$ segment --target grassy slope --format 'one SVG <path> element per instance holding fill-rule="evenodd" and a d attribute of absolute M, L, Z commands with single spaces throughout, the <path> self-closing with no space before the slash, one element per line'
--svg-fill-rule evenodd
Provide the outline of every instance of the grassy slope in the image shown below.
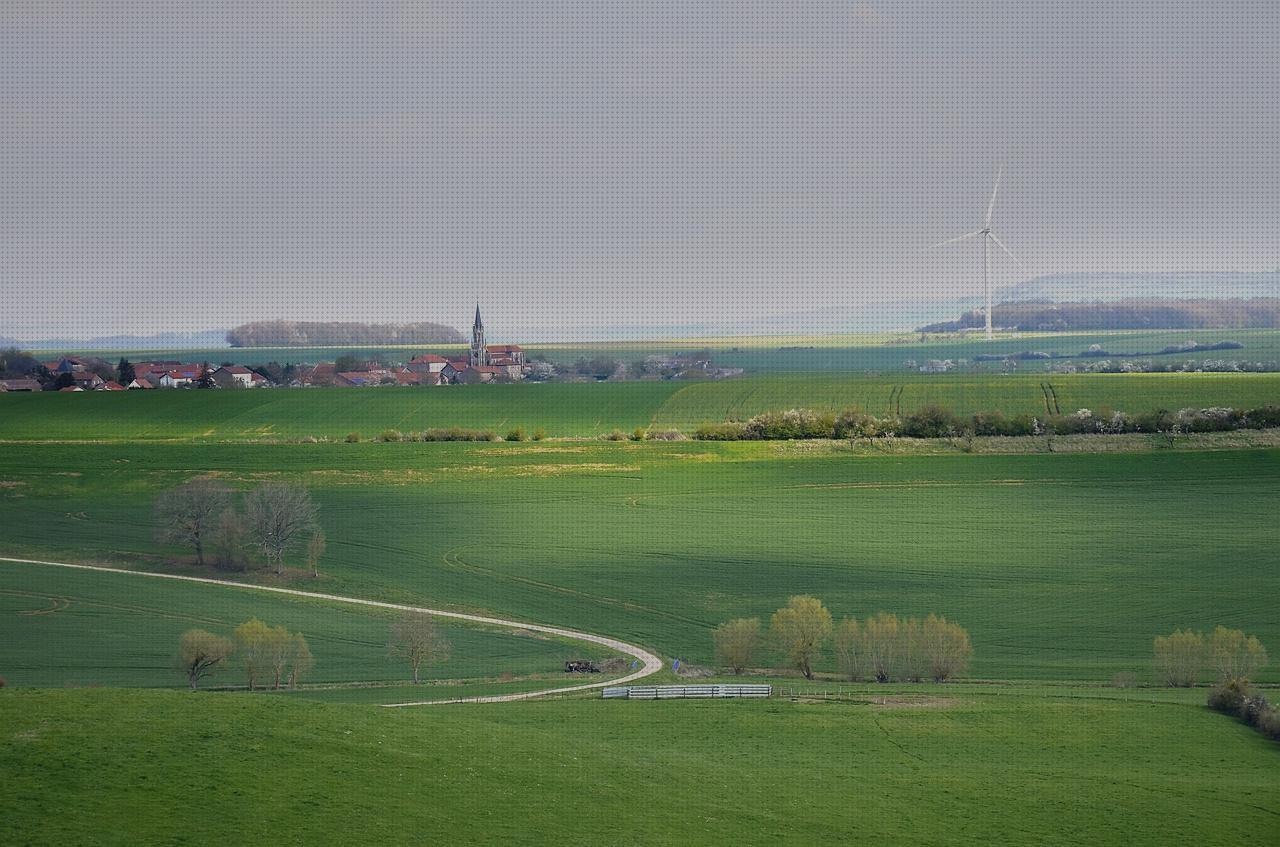
<path fill-rule="evenodd" d="M 12 686 L 100 685 L 119 686 L 170 686 L 184 683 L 172 667 L 179 637 L 185 629 L 201 628 L 229 636 L 236 625 L 252 617 L 305 634 L 317 662 L 309 683 L 404 680 L 408 672 L 404 662 L 388 655 L 386 644 L 393 613 L 211 586 L 0 562 L 0 672 Z M 442 622 L 454 650 L 449 662 L 423 670 L 426 679 L 491 678 L 504 674 L 555 674 L 567 657 L 602 654 L 584 645 Z M 238 670 L 216 674 L 209 684 L 242 684 Z"/>
<path fill-rule="evenodd" d="M 1010 414 L 1044 414 L 1042 375 L 907 375 L 886 376 L 808 375 L 751 377 L 713 382 L 651 382 L 358 389 L 219 391 L 156 391 L 143 393 L 11 394 L 0 396 L 0 440 L 232 440 L 295 439 L 310 436 L 340 439 L 353 430 L 370 439 L 387 429 L 406 431 L 453 426 L 493 430 L 500 435 L 519 425 L 530 434 L 542 427 L 552 436 L 587 436 L 618 429 L 629 431 L 640 426 L 692 428 L 702 422 L 747 417 L 763 411 L 802 407 L 839 409 L 853 406 L 884 415 L 892 388 L 903 385 L 901 409 L 904 413 L 933 402 L 963 413 L 998 409 Z M 1136 413 L 1162 408 L 1229 406 L 1244 408 L 1280 403 L 1280 374 L 1057 375 L 1051 378 L 1062 412 L 1108 407 Z"/>
<path fill-rule="evenodd" d="M 0 692 L 0 838 L 15 843 L 242 843 L 266 838 L 299 843 L 759 843 L 846 843 L 856 838 L 892 843 L 1264 844 L 1277 832 L 1276 746 L 1235 722 L 1196 706 L 1103 700 L 1060 700 L 1037 693 L 951 697 L 938 705 L 905 707 L 776 701 L 627 703 L 584 700 L 394 711 L 236 695 L 122 691 Z"/>
<path fill-rule="evenodd" d="M 1273 530 L 1280 480 L 1280 451 L 1160 452 L 1147 454 L 983 456 L 840 455 L 799 444 L 598 444 L 571 445 L 290 445 L 10 446 L 0 452 L 0 548 L 130 562 L 156 552 L 147 522 L 155 493 L 195 473 L 212 471 L 240 486 L 277 475 L 305 482 L 319 501 L 330 545 L 327 589 L 367 596 L 456 605 L 614 634 L 694 662 L 710 661 L 709 628 L 730 617 L 766 616 L 792 593 L 816 593 L 841 617 L 890 610 L 905 614 L 943 613 L 969 627 L 977 650 L 973 675 L 996 678 L 1108 679 L 1115 671 L 1146 671 L 1152 636 L 1181 626 L 1239 625 L 1274 647 L 1280 640 L 1272 600 L 1280 591 Z"/>

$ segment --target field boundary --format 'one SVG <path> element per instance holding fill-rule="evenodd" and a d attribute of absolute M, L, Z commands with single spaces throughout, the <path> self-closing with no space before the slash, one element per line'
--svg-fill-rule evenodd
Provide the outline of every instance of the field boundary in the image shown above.
<path fill-rule="evenodd" d="M 130 575 L 252 590 L 361 606 L 419 613 L 475 623 L 544 633 L 605 646 L 631 656 L 642 663 L 642 667 L 626 676 L 601 682 L 500 695 L 381 704 L 386 708 L 463 703 L 494 703 L 530 699 L 546 695 L 596 689 L 621 685 L 638 680 L 658 672 L 663 666 L 662 660 L 643 648 L 609 637 L 565 628 L 444 610 L 272 586 L 266 586 L 202 577 L 132 570 L 121 568 L 0 556 L 0 562 L 65 568 L 106 573 Z"/>

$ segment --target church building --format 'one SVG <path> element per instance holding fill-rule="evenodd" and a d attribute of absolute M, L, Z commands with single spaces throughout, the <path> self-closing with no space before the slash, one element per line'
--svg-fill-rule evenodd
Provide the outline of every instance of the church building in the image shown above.
<path fill-rule="evenodd" d="M 457 369 L 459 381 L 470 382 L 490 382 L 496 379 L 519 380 L 525 377 L 527 366 L 525 351 L 518 344 L 490 345 L 486 343 L 484 323 L 477 303 L 472 329 L 471 342 L 465 367 Z"/>

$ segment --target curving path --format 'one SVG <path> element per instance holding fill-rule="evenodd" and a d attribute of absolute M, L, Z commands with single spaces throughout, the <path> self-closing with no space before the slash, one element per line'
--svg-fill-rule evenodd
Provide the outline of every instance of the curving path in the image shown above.
<path fill-rule="evenodd" d="M 456 703 L 487 703 L 516 701 L 547 695 L 622 685 L 654 674 L 662 668 L 662 660 L 645 649 L 609 637 L 556 627 L 450 611 L 271 586 L 264 586 L 216 579 L 88 565 L 6 557 L 0 556 L 0 561 L 23 564 L 48 566 L 207 584 L 303 597 L 341 603 L 413 612 L 489 625 L 514 628 L 544 633 L 605 646 L 640 660 L 643 666 L 627 676 L 600 682 L 502 695 L 384 704 L 388 708 Z"/>

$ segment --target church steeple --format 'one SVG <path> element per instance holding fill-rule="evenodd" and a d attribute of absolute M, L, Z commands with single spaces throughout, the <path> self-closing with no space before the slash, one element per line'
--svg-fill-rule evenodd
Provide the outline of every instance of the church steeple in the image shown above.
<path fill-rule="evenodd" d="M 469 360 L 469 364 L 473 366 L 485 366 L 489 364 L 487 347 L 485 341 L 484 328 L 478 303 L 477 303 L 473 325 Z"/>

